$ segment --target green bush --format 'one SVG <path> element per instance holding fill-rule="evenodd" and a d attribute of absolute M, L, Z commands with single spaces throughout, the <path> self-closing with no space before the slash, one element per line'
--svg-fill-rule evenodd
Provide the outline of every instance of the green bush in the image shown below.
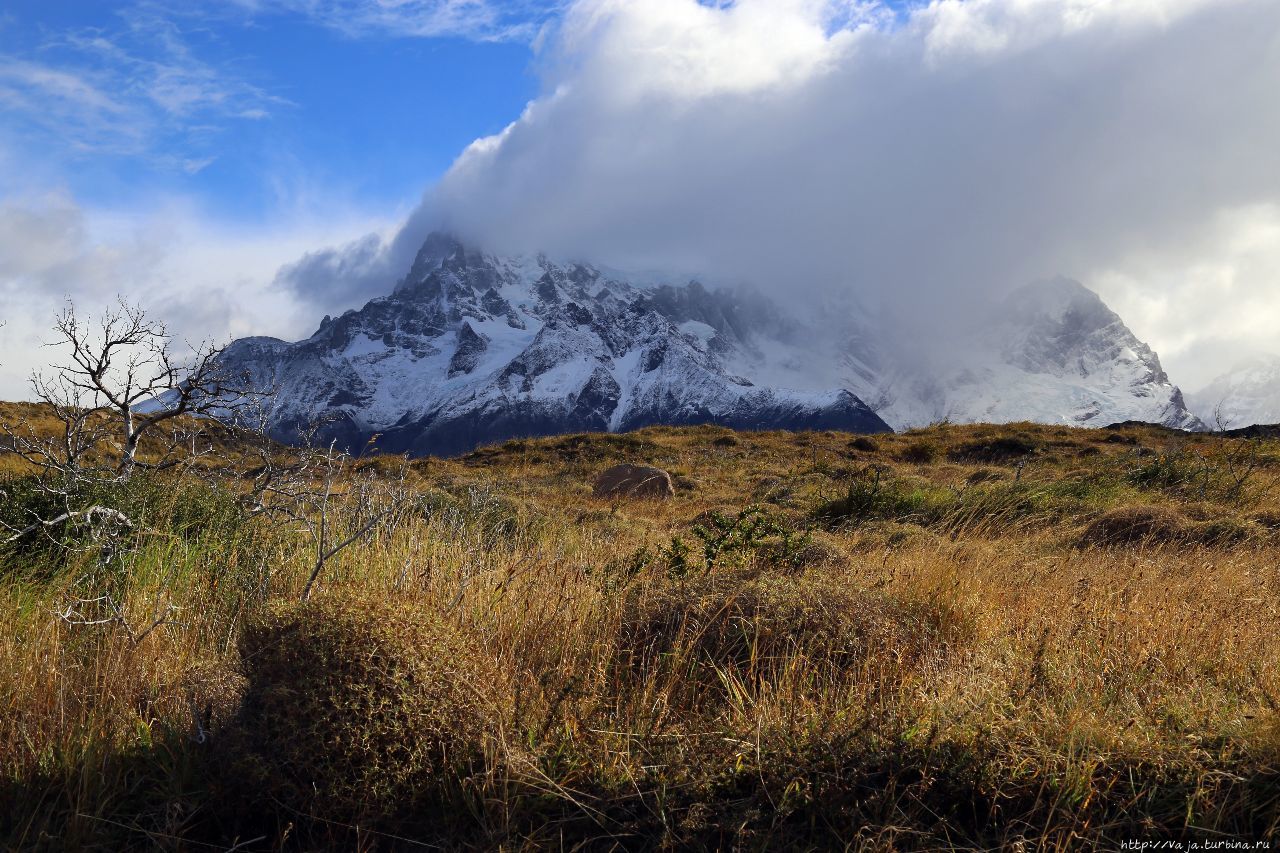
<path fill-rule="evenodd" d="M 780 516 L 763 507 L 753 504 L 734 514 L 711 510 L 699 516 L 689 529 L 697 544 L 693 546 L 681 536 L 673 536 L 669 547 L 660 549 L 659 555 L 666 563 L 668 577 L 679 578 L 695 572 L 706 573 L 723 566 L 739 566 L 754 561 L 760 564 L 786 569 L 797 569 L 815 556 L 809 531 L 795 529 Z"/>
<path fill-rule="evenodd" d="M 923 524 L 933 523 L 943 518 L 955 505 L 956 497 L 953 493 L 926 483 L 913 484 L 890 476 L 875 468 L 869 468 L 851 479 L 845 496 L 819 504 L 813 515 L 819 520 L 832 525 L 856 524 L 868 520 L 914 521 Z"/>

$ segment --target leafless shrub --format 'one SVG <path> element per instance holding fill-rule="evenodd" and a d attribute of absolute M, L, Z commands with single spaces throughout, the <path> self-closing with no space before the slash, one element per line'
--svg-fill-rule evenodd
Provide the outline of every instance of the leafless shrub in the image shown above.
<path fill-rule="evenodd" d="M 25 462 L 32 472 L 23 486 L 26 500 L 10 504 L 18 510 L 1 523 L 8 532 L 0 544 L 15 545 L 34 537 L 44 537 L 51 546 L 70 551 L 97 551 L 98 567 L 76 581 L 74 597 L 54 612 L 67 625 L 118 625 L 135 646 L 161 626 L 171 623 L 174 610 L 162 588 L 146 624 L 133 625 L 103 569 L 131 548 L 141 530 L 126 487 L 138 471 L 192 470 L 198 461 L 215 453 L 214 429 L 226 431 L 221 420 L 258 395 L 219 362 L 224 348 L 208 342 L 178 347 L 166 326 L 137 306 L 122 300 L 96 317 L 81 316 L 69 301 L 55 321 L 53 346 L 63 358 L 31 378 L 32 395 L 39 406 L 27 417 L 0 425 L 6 448 Z"/>
<path fill-rule="evenodd" d="M 230 375 L 218 360 L 224 348 L 206 342 L 178 351 L 166 326 L 139 307 L 122 300 L 96 318 L 79 316 L 70 301 L 55 320 L 53 346 L 65 352 L 65 360 L 31 378 L 33 397 L 51 414 L 57 428 L 51 432 L 26 419 L 0 425 L 7 447 L 32 467 L 38 490 L 60 508 L 45 515 L 36 514 L 25 524 L 9 525 L 11 542 L 38 532 L 51 532 L 64 525 L 95 526 L 107 524 L 120 531 L 134 526 L 121 508 L 86 505 L 87 495 L 103 487 L 126 482 L 140 469 L 162 470 L 191 463 L 212 451 L 206 430 L 241 401 L 254 397 L 243 381 Z M 147 459 L 140 458 L 145 441 Z"/>

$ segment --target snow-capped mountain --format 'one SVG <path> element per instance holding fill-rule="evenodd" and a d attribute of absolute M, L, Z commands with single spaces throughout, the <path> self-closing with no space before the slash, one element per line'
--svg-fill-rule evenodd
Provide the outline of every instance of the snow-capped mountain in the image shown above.
<path fill-rule="evenodd" d="M 1212 426 L 1233 429 L 1256 425 L 1271 425 L 1280 423 L 1280 355 L 1265 354 L 1256 356 L 1235 366 L 1232 370 L 1214 379 L 1208 386 L 1188 396 L 1188 404 L 1199 417 Z"/>
<path fill-rule="evenodd" d="M 872 432 L 950 421 L 1037 421 L 1098 426 L 1138 419 L 1190 429 L 1201 427 L 1161 368 L 1158 359 L 1095 294 L 1075 282 L 1059 279 L 1033 285 L 1014 294 L 942 358 L 903 358 L 910 348 L 850 296 L 782 306 L 757 293 L 708 289 L 695 281 L 673 286 L 606 273 L 588 264 L 487 254 L 439 233 L 429 236 L 410 270 L 390 295 L 323 322 L 313 336 L 297 343 L 255 337 L 234 342 L 223 355 L 224 365 L 275 391 L 272 433 L 287 442 L 321 421 L 320 436 L 356 450 L 376 434 L 380 450 L 442 455 L 509 438 L 577 431 L 623 431 L 647 425 L 714 423 L 739 428 L 837 429 Z"/>
<path fill-rule="evenodd" d="M 623 431 L 647 425 L 714 423 L 741 429 L 794 428 L 884 432 L 891 428 L 847 388 L 799 389 L 762 385 L 730 371 L 729 365 L 752 360 L 753 341 L 776 335 L 778 324 L 765 301 L 708 290 L 695 282 L 679 287 L 634 284 L 607 276 L 589 265 L 556 263 L 545 258 L 502 258 L 470 249 L 444 234 L 432 234 L 393 293 L 334 319 L 326 317 L 313 337 L 295 344 L 264 337 L 234 341 L 221 358 L 230 370 L 246 373 L 256 387 L 274 389 L 277 408 L 271 426 L 275 437 L 292 441 L 313 422 L 325 421 L 319 435 L 356 450 L 375 434 L 380 450 L 442 455 L 509 438 L 581 431 Z"/>
<path fill-rule="evenodd" d="M 875 389 L 854 385 L 887 421 L 898 428 L 922 426 L 944 419 L 960 423 L 1030 421 L 1099 427 L 1126 421 L 1143 421 L 1186 430 L 1204 429 L 1204 424 L 1188 410 L 1180 390 L 1171 383 L 1158 358 L 1095 293 L 1072 279 L 1056 278 L 1031 284 L 1014 292 L 983 321 L 944 349 L 945 355 L 904 371 L 890 364 L 882 375 L 872 380 Z"/>

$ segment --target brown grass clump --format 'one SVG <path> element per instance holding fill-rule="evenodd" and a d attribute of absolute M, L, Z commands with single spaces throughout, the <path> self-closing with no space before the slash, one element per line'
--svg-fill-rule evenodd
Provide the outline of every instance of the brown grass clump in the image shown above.
<path fill-rule="evenodd" d="M 851 543 L 852 550 L 862 553 L 887 550 L 898 550 L 909 547 L 928 547 L 939 542 L 938 536 L 924 526 L 909 522 L 885 521 L 872 521 L 861 526 Z"/>
<path fill-rule="evenodd" d="M 850 449 L 860 451 L 866 453 L 873 453 L 878 452 L 879 446 L 876 441 L 866 436 L 859 436 L 847 442 Z"/>
<path fill-rule="evenodd" d="M 1196 525 L 1193 530 L 1195 540 L 1209 547 L 1227 547 L 1248 542 L 1264 535 L 1265 529 L 1256 523 L 1249 520 L 1230 516 L 1226 516 L 1205 521 Z"/>
<path fill-rule="evenodd" d="M 1015 434 L 965 442 L 948 453 L 951 461 L 974 464 L 1005 464 L 1025 459 L 1037 453 L 1039 449 L 1037 442 L 1028 435 Z"/>
<path fill-rule="evenodd" d="M 720 684 L 726 676 L 751 684 L 781 678 L 792 669 L 804 677 L 825 679 L 867 675 L 888 668 L 904 672 L 939 662 L 973 633 L 968 621 L 952 607 L 940 602 L 912 602 L 858 588 L 835 573 L 811 571 L 799 576 L 717 574 L 643 591 L 628 602 L 618 639 L 618 650 L 633 668 L 658 673 L 667 665 L 699 686 Z"/>
<path fill-rule="evenodd" d="M 899 461 L 916 465 L 924 465 L 931 464 L 937 460 L 941 452 L 937 444 L 928 440 L 917 440 L 901 448 L 895 456 Z"/>
<path fill-rule="evenodd" d="M 429 802 L 444 780 L 466 774 L 469 767 L 482 761 L 486 738 L 498 736 L 494 696 L 500 682 L 493 663 L 455 627 L 404 602 L 338 599 L 277 607 L 245 629 L 239 644 L 247 685 L 235 733 L 235 771 L 255 796 L 266 796 L 327 820 L 355 821 L 402 815 Z"/>
<path fill-rule="evenodd" d="M 1082 544 L 1102 546 L 1156 545 L 1183 542 L 1188 538 L 1189 522 L 1183 514 L 1174 510 L 1158 506 L 1139 505 L 1122 507 L 1105 512 L 1088 526 L 1081 537 Z"/>

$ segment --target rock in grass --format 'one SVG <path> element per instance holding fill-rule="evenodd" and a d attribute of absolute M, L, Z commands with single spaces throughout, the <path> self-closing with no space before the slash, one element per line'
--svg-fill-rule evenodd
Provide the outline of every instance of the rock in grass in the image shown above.
<path fill-rule="evenodd" d="M 665 499 L 674 496 L 675 490 L 670 473 L 656 467 L 624 464 L 611 467 L 597 475 L 594 484 L 594 493 L 597 497 L 608 498 L 616 497 Z"/>

